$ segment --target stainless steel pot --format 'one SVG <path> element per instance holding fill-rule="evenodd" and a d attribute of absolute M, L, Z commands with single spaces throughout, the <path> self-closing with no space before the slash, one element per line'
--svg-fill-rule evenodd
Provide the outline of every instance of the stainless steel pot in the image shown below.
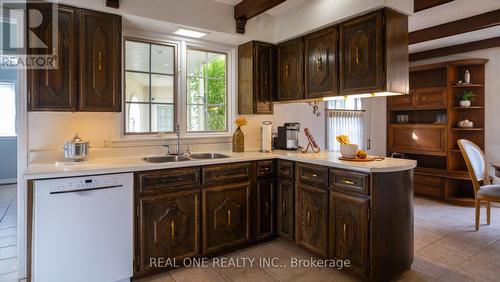
<path fill-rule="evenodd" d="M 64 154 L 65 158 L 71 161 L 83 161 L 88 157 L 89 151 L 90 146 L 88 141 L 84 141 L 76 134 L 74 138 L 71 140 L 65 142 L 64 145 Z"/>

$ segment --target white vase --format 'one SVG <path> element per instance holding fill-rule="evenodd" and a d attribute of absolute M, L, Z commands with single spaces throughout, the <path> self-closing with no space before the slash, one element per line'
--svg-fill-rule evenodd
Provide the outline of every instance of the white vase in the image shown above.
<path fill-rule="evenodd" d="M 460 102 L 460 106 L 463 107 L 470 107 L 471 105 L 471 101 L 469 100 L 461 100 Z"/>

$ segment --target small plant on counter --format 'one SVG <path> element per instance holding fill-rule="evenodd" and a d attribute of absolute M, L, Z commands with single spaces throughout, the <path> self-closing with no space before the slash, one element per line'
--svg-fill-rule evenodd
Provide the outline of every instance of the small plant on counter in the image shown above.
<path fill-rule="evenodd" d="M 241 126 L 247 125 L 247 121 L 245 117 L 238 117 L 234 122 L 237 126 L 237 128 L 234 133 L 232 143 L 233 141 L 233 152 L 244 152 L 244 134 L 242 130 L 241 131 Z"/>
<path fill-rule="evenodd" d="M 476 96 L 473 91 L 469 90 L 465 90 L 457 95 L 459 99 L 460 103 L 459 101 L 461 107 L 469 107 L 471 106 L 471 102 Z"/>

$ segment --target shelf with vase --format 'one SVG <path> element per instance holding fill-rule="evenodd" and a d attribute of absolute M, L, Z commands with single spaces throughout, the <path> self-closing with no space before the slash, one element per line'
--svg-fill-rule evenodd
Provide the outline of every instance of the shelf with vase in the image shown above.
<path fill-rule="evenodd" d="M 469 84 L 456 84 L 451 86 L 454 88 L 475 88 L 484 87 L 484 85 L 483 84 L 479 84 L 471 83 Z"/>
<path fill-rule="evenodd" d="M 451 128 L 452 131 L 484 131 L 484 128 L 460 128 L 456 127 L 458 128 Z"/>
<path fill-rule="evenodd" d="M 451 108 L 454 110 L 472 110 L 483 109 L 486 107 L 482 106 L 475 106 L 463 107 L 459 106 L 455 106 Z"/>

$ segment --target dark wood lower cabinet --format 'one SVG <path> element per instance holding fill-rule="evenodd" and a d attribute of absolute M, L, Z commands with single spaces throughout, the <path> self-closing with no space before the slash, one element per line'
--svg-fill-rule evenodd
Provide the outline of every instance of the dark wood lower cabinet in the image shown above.
<path fill-rule="evenodd" d="M 257 239 L 268 238 L 274 236 L 275 232 L 275 206 L 276 208 L 275 199 L 275 179 L 272 178 L 270 179 L 257 180 Z"/>
<path fill-rule="evenodd" d="M 142 273 L 162 271 L 161 267 L 155 267 L 155 263 L 161 258 L 165 259 L 170 258 L 179 260 L 186 257 L 199 256 L 199 190 L 189 190 L 141 197 L 137 200 L 138 215 L 136 223 L 136 259 L 135 263 L 136 273 Z"/>
<path fill-rule="evenodd" d="M 332 234 L 329 236 L 333 236 L 332 257 L 336 259 L 349 260 L 351 265 L 350 269 L 355 272 L 364 275 L 368 275 L 368 245 L 369 223 L 369 200 L 365 198 L 357 197 L 335 192 L 330 192 L 331 217 L 333 217 L 331 229 Z"/>
<path fill-rule="evenodd" d="M 135 223 L 135 250 L 134 277 L 138 278 L 169 269 L 162 267 L 152 267 L 150 263 L 159 258 L 180 260 L 187 257 L 220 255 L 278 235 L 294 241 L 320 258 L 349 260 L 351 266 L 345 269 L 363 279 L 388 281 L 409 269 L 413 261 L 413 170 L 378 173 L 362 173 L 309 164 L 278 161 L 278 178 L 275 179 L 274 161 L 248 162 L 178 169 L 170 169 L 136 173 L 136 195 L 137 213 Z"/>
<path fill-rule="evenodd" d="M 294 181 L 287 179 L 278 179 L 277 184 L 277 224 L 277 231 L 281 238 L 293 239 L 294 237 Z"/>
<path fill-rule="evenodd" d="M 203 235 L 202 239 L 203 243 L 203 254 L 207 255 L 221 252 L 228 248 L 235 247 L 250 240 L 250 236 L 249 215 L 251 182 L 250 181 L 233 184 L 203 188 L 203 211 L 202 213 Z"/>
<path fill-rule="evenodd" d="M 299 233 L 297 239 L 298 243 L 306 247 L 307 249 L 321 257 L 327 257 L 328 255 L 328 190 L 324 188 L 319 188 L 298 183 L 297 188 L 299 199 L 297 203 L 299 205 L 298 210 L 297 221 Z"/>

